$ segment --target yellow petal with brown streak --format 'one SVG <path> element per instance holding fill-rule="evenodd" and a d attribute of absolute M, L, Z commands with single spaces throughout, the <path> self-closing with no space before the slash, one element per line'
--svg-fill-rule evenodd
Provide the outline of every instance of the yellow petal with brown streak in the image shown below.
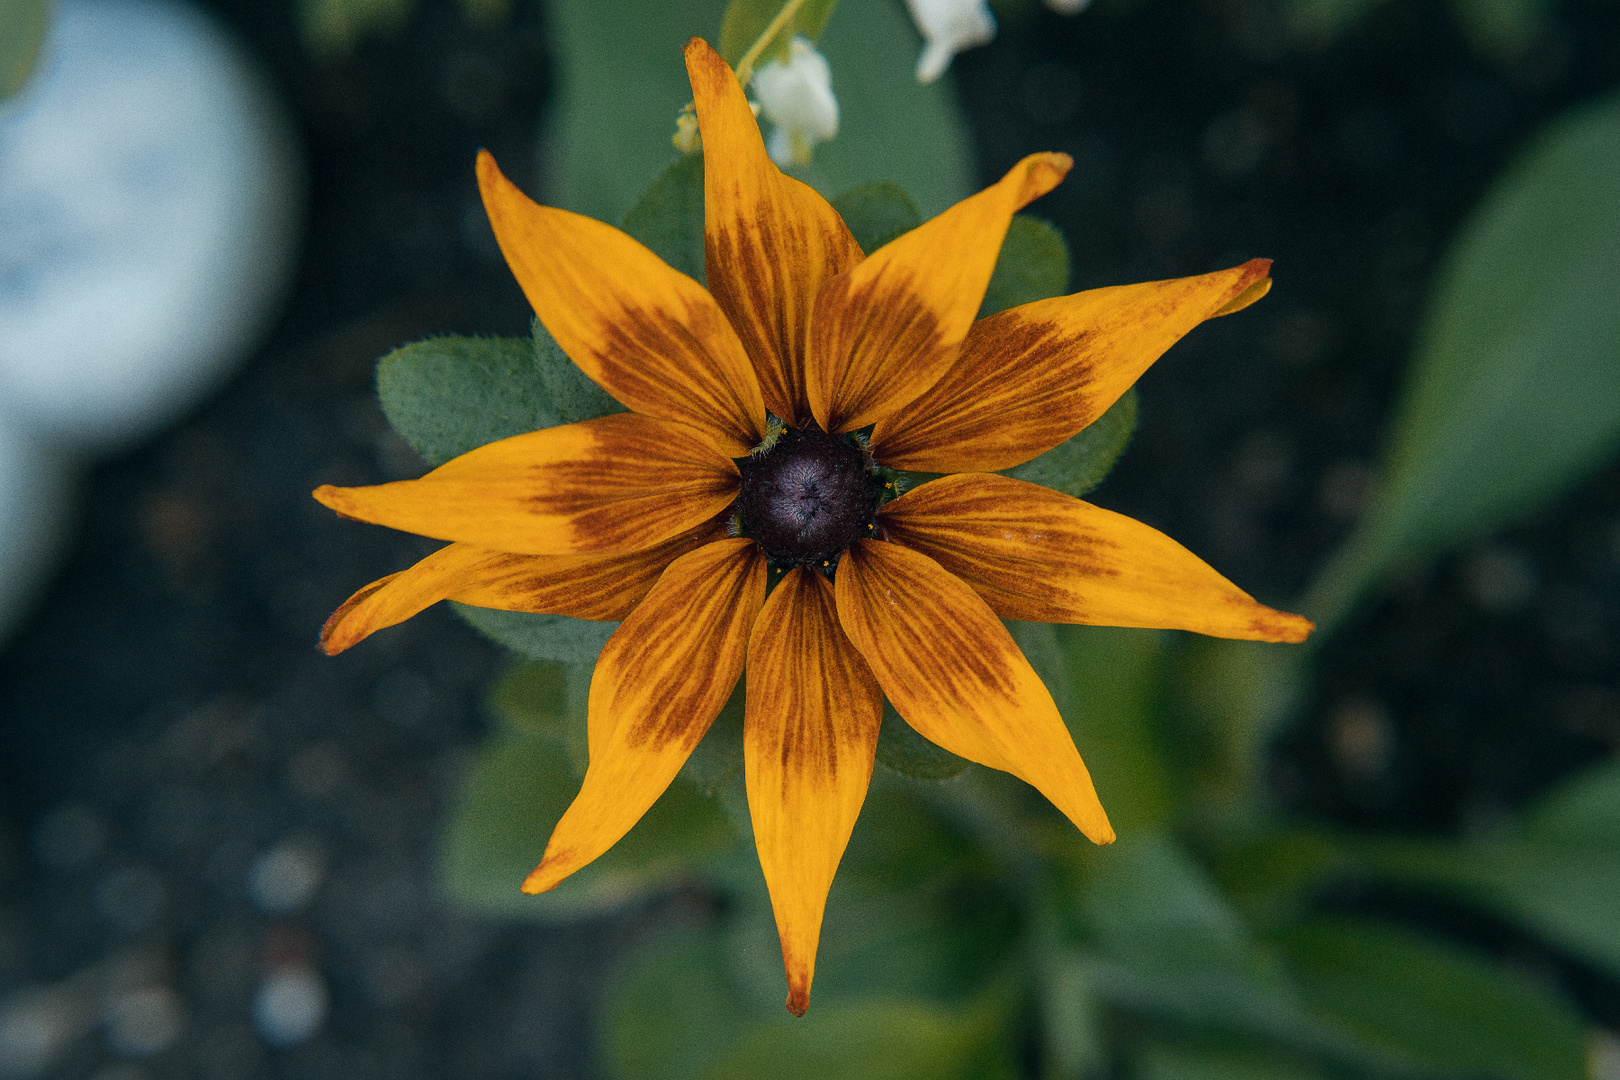
<path fill-rule="evenodd" d="M 536 431 L 489 444 L 449 461 L 420 479 L 357 488 L 320 487 L 313 497 L 345 516 L 427 536 L 521 554 L 621 554 L 642 550 L 696 527 L 719 514 L 734 499 L 740 481 L 736 466 L 697 429 L 634 414 L 617 415 Z"/>
<path fill-rule="evenodd" d="M 820 929 L 828 892 L 870 783 L 882 713 L 882 694 L 865 661 L 840 628 L 833 587 L 820 573 L 801 568 L 790 571 L 769 597 L 756 620 L 749 646 L 744 742 L 747 793 L 756 844 L 779 931 L 789 989 L 787 1009 L 802 1016 L 808 1005 Z"/>
<path fill-rule="evenodd" d="M 609 621 L 623 619 L 646 594 L 670 561 L 703 544 L 724 537 L 724 530 L 713 525 L 689 532 L 645 550 L 623 555 L 591 556 L 543 556 L 516 554 L 454 543 L 422 559 L 406 571 L 388 576 L 359 590 L 328 619 L 321 632 L 320 647 L 331 656 L 345 650 L 377 631 L 404 621 L 440 600 L 451 599 L 475 606 Z"/>
<path fill-rule="evenodd" d="M 1095 289 L 1020 306 L 974 323 L 951 370 L 921 396 L 876 424 L 870 444 L 875 457 L 892 467 L 929 472 L 995 471 L 1016 466 L 1064 442 L 1103 414 L 1172 344 L 1205 319 L 1228 313 L 1230 305 L 1258 300 L 1269 284 L 1269 260 L 1256 260 L 1229 270 L 1180 279 Z"/>
<path fill-rule="evenodd" d="M 1072 164 L 1068 155 L 1047 153 L 1024 157 L 1002 180 L 884 246 L 862 262 L 822 286 L 812 314 L 806 365 L 811 410 L 825 431 L 846 432 L 878 422 L 923 393 L 948 371 L 976 317 L 1013 213 L 1060 183 Z"/>
<path fill-rule="evenodd" d="M 710 46 L 695 37 L 686 48 L 686 61 L 701 131 L 705 168 L 705 260 L 708 289 L 726 314 L 755 365 L 769 411 L 796 427 L 811 417 L 805 382 L 805 335 L 813 302 L 823 282 L 861 261 L 863 254 L 836 210 L 813 188 L 782 173 L 767 155 L 757 122 L 732 70 Z"/>
<path fill-rule="evenodd" d="M 954 754 L 1014 774 L 1038 789 L 1093 842 L 1110 843 L 1115 836 L 1072 738 L 1049 693 L 997 617 L 973 590 L 927 557 L 892 543 L 859 539 L 838 565 L 835 590 L 841 625 L 867 661 L 880 686 L 903 718 L 918 732 Z"/>
<path fill-rule="evenodd" d="M 542 861 L 521 886 L 528 893 L 545 892 L 607 850 L 634 825 L 668 786 L 723 706 L 744 666 L 750 630 L 765 597 L 765 564 L 752 540 L 730 539 L 709 544 L 676 560 L 605 645 L 595 667 L 589 697 L 589 764 L 582 788 L 552 833 Z"/>
<path fill-rule="evenodd" d="M 686 424 L 706 432 L 729 457 L 742 457 L 765 436 L 765 406 L 753 368 L 726 316 L 700 284 L 665 264 L 658 256 L 619 229 L 587 217 L 534 203 L 503 176 L 488 151 L 480 151 L 476 167 L 486 210 L 506 261 L 542 323 L 574 362 L 620 402 L 640 413 Z"/>
<path fill-rule="evenodd" d="M 1258 603 L 1177 542 L 1146 524 L 1037 485 L 988 474 L 959 474 L 926 483 L 887 505 L 880 525 L 893 542 L 928 556 L 974 589 L 1000 617 L 1017 620 L 1187 630 L 1218 637 L 1284 642 L 1301 642 L 1314 626 L 1309 620 Z"/>

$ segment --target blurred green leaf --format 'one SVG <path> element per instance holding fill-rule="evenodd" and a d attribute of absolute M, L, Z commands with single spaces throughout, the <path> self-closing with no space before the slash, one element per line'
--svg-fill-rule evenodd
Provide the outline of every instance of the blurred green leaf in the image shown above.
<path fill-rule="evenodd" d="M 451 601 L 452 609 L 474 627 L 497 643 L 531 660 L 550 661 L 574 664 L 593 664 L 607 640 L 618 627 L 619 623 L 584 620 L 559 615 L 518 612 L 471 606 Z"/>
<path fill-rule="evenodd" d="M 1069 291 L 1070 259 L 1067 244 L 1059 230 L 1048 222 L 1028 214 L 1015 214 L 1002 244 L 995 267 L 979 312 L 981 318 L 1024 304 L 1063 295 Z"/>
<path fill-rule="evenodd" d="M 1093 990 L 1087 975 L 1085 957 L 1078 950 L 1055 941 L 1045 941 L 1039 950 L 1035 967 L 1035 1006 L 1039 1017 L 1047 1076 L 1055 1080 L 1083 1080 L 1106 1073 L 1109 1051 L 1104 1031 L 1108 1028 L 1105 1009 Z"/>
<path fill-rule="evenodd" d="M 1434 553 L 1506 524 L 1565 489 L 1609 456 L 1620 441 L 1620 311 L 1615 284 L 1620 277 L 1620 141 L 1620 97 L 1610 97 L 1552 123 L 1498 180 L 1468 221 L 1444 260 L 1393 426 L 1378 496 L 1362 524 L 1313 584 L 1301 608 L 1326 630 L 1343 617 L 1358 596 L 1404 557 Z"/>
<path fill-rule="evenodd" d="M 317 55 L 330 57 L 344 55 L 364 36 L 397 30 L 403 25 L 415 5 L 415 0 L 298 0 L 300 27 L 306 48 Z"/>
<path fill-rule="evenodd" d="M 870 255 L 879 248 L 921 224 L 922 219 L 916 205 L 903 188 L 889 181 L 879 181 L 847 190 L 829 201 L 842 218 L 864 253 Z"/>
<path fill-rule="evenodd" d="M 52 7 L 52 0 L 5 0 L 0 6 L 0 101 L 20 91 L 32 69 L 49 24 Z"/>
<path fill-rule="evenodd" d="M 710 796 L 717 795 L 743 774 L 743 726 L 745 709 L 746 679 L 740 679 L 727 701 L 682 769 L 681 776 Z"/>
<path fill-rule="evenodd" d="M 1133 1075 L 1139 1080 L 1319 1080 L 1324 1074 L 1305 1062 L 1251 1052 L 1197 1048 L 1150 1046 L 1136 1056 L 1137 1071 Z"/>
<path fill-rule="evenodd" d="M 1451 0 L 1453 12 L 1476 52 L 1499 61 L 1511 61 L 1525 51 L 1546 28 L 1550 5 L 1544 0 Z"/>
<path fill-rule="evenodd" d="M 1568 782 L 1531 808 L 1522 832 L 1467 844 L 1449 841 L 1378 837 L 1361 838 L 1356 849 L 1374 875 L 1409 886 L 1437 890 L 1481 906 L 1524 925 L 1556 945 L 1620 977 L 1620 805 L 1620 763 L 1612 761 Z"/>
<path fill-rule="evenodd" d="M 719 52 L 734 69 L 755 42 L 766 31 L 785 5 L 785 0 L 730 0 L 721 24 Z M 756 66 L 783 56 L 792 37 L 800 34 L 814 42 L 819 38 L 838 0 L 806 0 L 764 47 Z"/>
<path fill-rule="evenodd" d="M 648 247 L 672 267 L 705 284 L 703 159 L 701 154 L 683 155 L 667 167 L 626 214 L 622 223 L 623 230 Z"/>
<path fill-rule="evenodd" d="M 671 143 L 678 111 L 692 100 L 681 50 L 691 35 L 713 40 L 725 9 L 720 0 L 627 0 L 610 4 L 594 0 L 558 0 L 548 6 L 555 69 L 556 98 L 549 112 L 546 160 L 551 171 L 543 187 L 555 204 L 606 221 L 618 221 L 675 156 Z M 969 193 L 973 175 L 965 124 L 947 84 L 917 85 L 907 58 L 915 49 L 915 32 L 900 4 L 847 4 L 828 25 L 818 45 L 832 66 L 834 90 L 841 102 L 839 136 L 817 147 L 814 165 L 801 176 L 822 192 L 841 191 L 876 180 L 893 180 L 911 193 L 926 214 L 936 214 Z"/>
<path fill-rule="evenodd" d="M 906 1000 L 878 1000 L 814 1006 L 802 1020 L 789 1017 L 754 1022 L 746 1028 L 737 1044 L 697 1074 L 704 1080 L 936 1080 L 998 1080 L 1017 1076 L 998 1011 L 984 1006 L 964 1009 Z"/>
<path fill-rule="evenodd" d="M 645 942 L 632 954 L 607 991 L 598 1040 L 605 1074 L 613 1080 L 687 1080 L 734 1042 L 753 1011 L 734 984 L 722 934 L 712 929 L 683 932 L 677 928 Z"/>
<path fill-rule="evenodd" d="M 944 781 L 960 775 L 970 766 L 967 761 L 945 750 L 916 732 L 886 700 L 877 749 L 877 762 L 896 773 L 919 780 Z"/>
<path fill-rule="evenodd" d="M 1104 807 L 1120 835 L 1152 828 L 1164 822 L 1173 811 L 1176 792 L 1161 751 L 1158 718 L 1159 681 L 1164 667 L 1163 633 L 1157 631 L 1107 627 L 1065 626 L 1057 633 L 1066 658 L 1068 681 L 1074 688 L 1059 705 L 1089 770 Z"/>
<path fill-rule="evenodd" d="M 550 833 L 580 787 L 565 751 L 550 740 L 509 733 L 491 739 L 481 747 L 446 825 L 441 844 L 441 873 L 448 893 L 462 904 L 489 914 L 555 921 L 582 917 L 619 907 L 690 875 L 697 864 L 729 848 L 736 839 L 720 807 L 677 779 L 633 829 L 602 856 L 546 894 L 530 897 L 518 891 L 523 880 L 539 861 Z"/>
<path fill-rule="evenodd" d="M 1109 474 L 1131 439 L 1137 425 L 1139 399 L 1135 387 L 1131 387 L 1101 416 L 1065 442 L 1021 465 L 1002 471 L 1002 475 L 1052 488 L 1078 498 L 1094 490 Z"/>
<path fill-rule="evenodd" d="M 1131 835 L 1085 856 L 1084 913 L 1095 939 L 1096 953 L 1088 957 L 1082 973 L 1096 995 L 1119 1007 L 1158 1015 L 1181 1023 L 1251 1032 L 1304 1048 L 1335 1046 L 1340 1040 L 1310 1018 L 1278 963 L 1252 939 L 1249 928 L 1202 868 L 1179 843 L 1164 834 L 1150 832 Z"/>
<path fill-rule="evenodd" d="M 1351 1032 L 1372 1049 L 1387 1055 L 1390 1064 L 1445 1075 L 1523 1080 L 1582 1080 L 1586 1075 L 1585 1033 L 1581 1018 L 1566 1000 L 1525 976 L 1463 948 L 1404 929 L 1363 919 L 1323 918 L 1296 927 L 1279 938 L 1293 963 L 1302 991 L 1313 1011 Z"/>
<path fill-rule="evenodd" d="M 551 662 L 521 662 L 512 666 L 493 686 L 490 693 L 490 703 L 495 712 L 516 731 L 550 740 L 565 751 L 576 776 L 582 778 L 588 763 L 587 704 L 592 668 L 588 665 Z"/>

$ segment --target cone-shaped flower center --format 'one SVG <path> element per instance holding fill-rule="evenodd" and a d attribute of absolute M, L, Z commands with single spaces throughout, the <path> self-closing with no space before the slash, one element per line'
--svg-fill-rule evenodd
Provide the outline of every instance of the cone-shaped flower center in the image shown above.
<path fill-rule="evenodd" d="M 867 455 L 859 447 L 812 424 L 804 429 L 785 431 L 770 448 L 743 463 L 741 489 L 736 508 L 744 534 L 759 544 L 772 564 L 782 568 L 833 562 L 855 540 L 866 535 L 880 501 L 883 480 L 869 469 Z"/>

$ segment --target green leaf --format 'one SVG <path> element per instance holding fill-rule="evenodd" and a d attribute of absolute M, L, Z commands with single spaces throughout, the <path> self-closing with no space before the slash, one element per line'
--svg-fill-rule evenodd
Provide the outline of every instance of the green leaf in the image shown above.
<path fill-rule="evenodd" d="M 919 780 L 942 781 L 961 775 L 968 767 L 969 763 L 920 735 L 885 701 L 876 757 L 878 763 L 899 774 Z"/>
<path fill-rule="evenodd" d="M 1325 1075 L 1309 1064 L 1276 1056 L 1236 1050 L 1154 1046 L 1148 1046 L 1136 1057 L 1137 1069 L 1132 1075 L 1139 1080 L 1318 1080 Z"/>
<path fill-rule="evenodd" d="M 1582 1080 L 1586 1075 L 1584 1023 L 1568 1002 L 1539 983 L 1469 950 L 1408 930 L 1364 919 L 1322 918 L 1299 926 L 1279 939 L 1292 961 L 1299 984 L 1311 1008 L 1387 1056 L 1390 1064 L 1450 1075 L 1518 1080 Z"/>
<path fill-rule="evenodd" d="M 816 1006 L 801 1020 L 787 1016 L 753 1023 L 744 1030 L 737 1044 L 697 1074 L 704 1080 L 900 1080 L 988 1080 L 1017 1077 L 999 1010 L 950 1008 L 922 1001 L 879 1000 Z"/>
<path fill-rule="evenodd" d="M 1439 891 L 1478 905 L 1524 925 L 1552 943 L 1620 977 L 1620 919 L 1615 918 L 1620 890 L 1620 765 L 1612 761 L 1566 783 L 1531 809 L 1522 832 L 1473 843 L 1376 837 L 1361 839 L 1355 849 L 1373 875 L 1402 884 Z"/>
<path fill-rule="evenodd" d="M 740 678 L 735 688 L 699 744 L 682 767 L 682 776 L 700 790 L 711 796 L 718 795 L 744 774 L 743 731 L 746 682 Z"/>
<path fill-rule="evenodd" d="M 723 935 L 708 927 L 698 932 L 672 932 L 650 939 L 634 952 L 607 991 L 600 1029 L 600 1056 L 606 1075 L 614 1080 L 687 1080 L 734 1043 L 753 1011 L 733 982 Z"/>
<path fill-rule="evenodd" d="M 1301 608 L 1324 629 L 1341 619 L 1360 594 L 1404 558 L 1436 552 L 1504 526 L 1564 490 L 1609 457 L 1620 442 L 1620 303 L 1616 303 L 1615 282 L 1620 279 L 1620 184 L 1620 97 L 1611 97 L 1552 123 L 1499 179 L 1466 224 L 1442 263 L 1426 323 L 1400 400 L 1377 498 L 1367 517 L 1313 585 Z"/>
<path fill-rule="evenodd" d="M 565 751 L 576 776 L 582 778 L 588 764 L 587 705 L 592 668 L 586 665 L 549 662 L 521 662 L 512 666 L 492 687 L 489 700 L 493 710 L 517 732 L 548 739 Z"/>
<path fill-rule="evenodd" d="M 578 790 L 579 782 L 564 750 L 550 740 L 511 734 L 495 737 L 482 746 L 445 827 L 441 845 L 441 874 L 448 893 L 457 901 L 487 914 L 557 921 L 583 917 L 614 909 L 688 877 L 699 863 L 732 847 L 735 837 L 721 808 L 682 781 L 676 780 L 630 832 L 603 855 L 547 894 L 526 897 L 518 888 L 541 858 L 548 837 Z"/>
<path fill-rule="evenodd" d="M 1067 294 L 1070 275 L 1070 259 L 1067 244 L 1059 230 L 1048 222 L 1027 214 L 1018 214 L 1013 217 L 1003 243 L 979 313 L 981 318 L 1027 303 Z"/>
<path fill-rule="evenodd" d="M 559 206 L 611 222 L 618 221 L 676 155 L 671 145 L 677 113 L 693 99 L 680 49 L 692 35 L 713 39 L 725 9 L 720 0 L 557 0 L 547 5 L 555 63 L 555 100 L 548 112 L 546 160 L 551 170 L 543 186 Z M 947 82 L 918 86 L 906 57 L 914 56 L 916 32 L 900 4 L 846 4 L 817 43 L 830 62 L 841 108 L 839 136 L 816 148 L 815 163 L 802 177 L 825 194 L 886 178 L 910 191 L 926 214 L 936 214 L 969 193 L 974 175 L 966 128 Z"/>
<path fill-rule="evenodd" d="M 627 411 L 624 407 L 593 381 L 568 357 L 539 320 L 535 319 L 531 324 L 535 363 L 549 410 L 547 427 L 584 421 Z"/>
<path fill-rule="evenodd" d="M 1139 401 L 1135 387 L 1131 387 L 1101 416 L 1065 442 L 1021 465 L 1002 471 L 1001 475 L 1045 486 L 1079 498 L 1094 490 L 1108 475 L 1130 441 L 1137 425 Z"/>
<path fill-rule="evenodd" d="M 450 606 L 466 621 L 494 641 L 530 659 L 576 664 L 593 664 L 605 643 L 618 626 L 618 622 L 602 622 L 578 619 L 559 615 L 518 612 L 471 606 L 452 601 Z"/>
<path fill-rule="evenodd" d="M 557 423 L 536 364 L 534 344 L 521 338 L 440 337 L 406 345 L 384 356 L 377 365 L 377 388 L 382 407 L 391 425 L 433 467 L 485 444 Z"/>
<path fill-rule="evenodd" d="M 765 33 L 785 5 L 785 0 L 731 0 L 722 22 L 719 51 L 729 64 L 735 68 L 761 35 Z M 838 0 L 806 0 L 764 47 L 755 68 L 770 60 L 782 58 L 792 37 L 800 34 L 815 42 L 820 36 Z"/>
<path fill-rule="evenodd" d="M 921 224 L 922 218 L 913 200 L 899 185 L 888 181 L 878 181 L 848 190 L 830 200 L 833 207 L 844 221 L 864 253 L 870 255 L 879 248 Z"/>
<path fill-rule="evenodd" d="M 50 21 L 51 0 L 5 0 L 0 6 L 0 101 L 21 90 L 33 67 Z"/>
<path fill-rule="evenodd" d="M 1306 1049 L 1335 1045 L 1333 1035 L 1311 1020 L 1281 971 L 1252 939 L 1247 925 L 1198 864 L 1178 843 L 1162 833 L 1147 832 L 1126 836 L 1105 849 L 1087 851 L 1082 860 L 1083 912 L 1096 938 L 1099 953 L 1087 959 L 1081 974 L 1097 995 L 1122 1008 L 1173 1018 L 1183 1023 L 1255 1033 Z"/>
<path fill-rule="evenodd" d="M 706 284 L 705 260 L 703 159 L 701 154 L 684 155 L 670 164 L 626 214 L 622 223 L 623 230 L 649 248 L 672 267 Z"/>
<path fill-rule="evenodd" d="M 1163 756 L 1158 720 L 1158 688 L 1164 665 L 1163 634 L 1157 631 L 1108 627 L 1064 626 L 1059 633 L 1067 664 L 1067 681 L 1074 689 L 1059 706 L 1087 765 L 1105 810 L 1120 834 L 1137 832 L 1163 823 L 1172 812 L 1176 793 Z"/>

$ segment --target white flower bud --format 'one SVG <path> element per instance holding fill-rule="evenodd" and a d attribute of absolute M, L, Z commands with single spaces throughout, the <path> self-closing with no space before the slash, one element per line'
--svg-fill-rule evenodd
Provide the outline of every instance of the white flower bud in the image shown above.
<path fill-rule="evenodd" d="M 772 158 L 780 167 L 808 165 L 814 145 L 831 139 L 837 134 L 839 118 L 838 103 L 832 91 L 830 64 L 805 37 L 796 36 L 790 41 L 786 60 L 772 60 L 754 73 L 752 82 L 764 115 L 774 126 L 767 147 Z"/>
<path fill-rule="evenodd" d="M 995 37 L 996 23 L 985 0 L 906 0 L 907 6 L 925 42 L 917 67 L 916 77 L 921 84 L 934 81 L 945 71 L 955 54 L 989 42 Z"/>

